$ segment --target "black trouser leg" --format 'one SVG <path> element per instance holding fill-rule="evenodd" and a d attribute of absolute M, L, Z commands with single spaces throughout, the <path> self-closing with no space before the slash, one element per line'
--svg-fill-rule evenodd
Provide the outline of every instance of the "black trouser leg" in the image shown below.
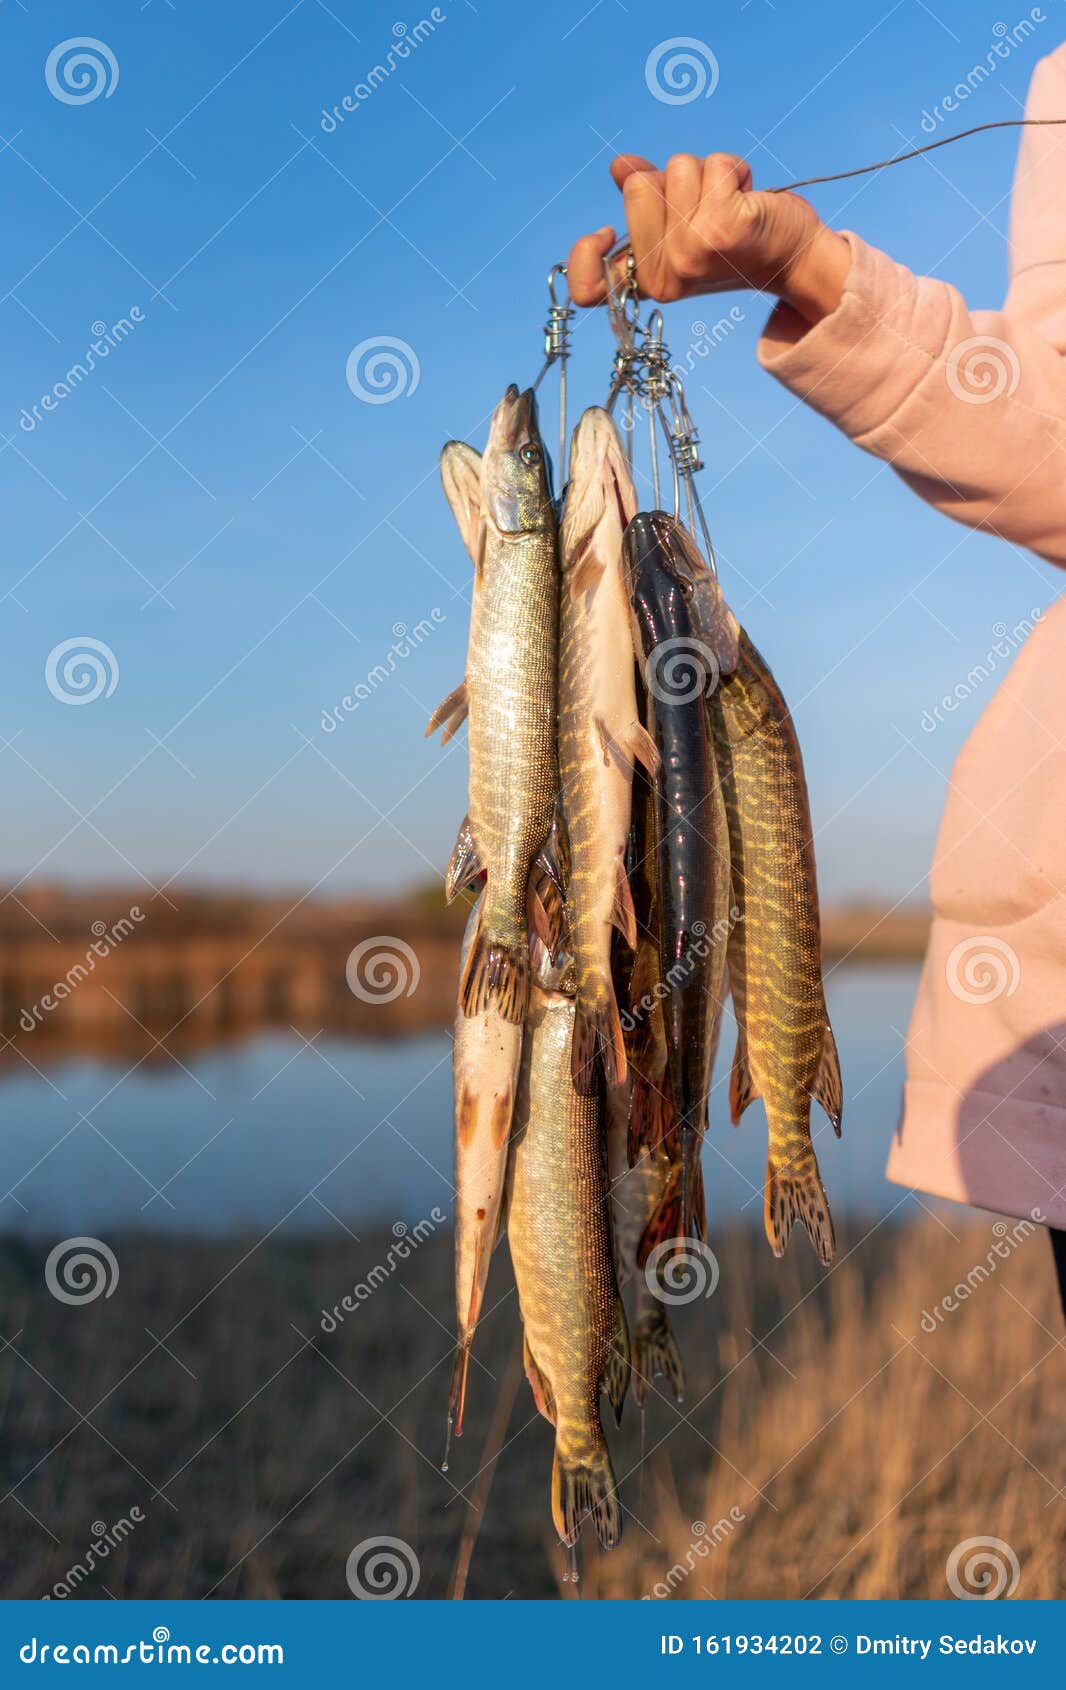
<path fill-rule="evenodd" d="M 1066 1319 L 1066 1231 L 1052 1228 L 1050 1234 L 1061 1302 L 1063 1307 L 1064 1319 Z"/>

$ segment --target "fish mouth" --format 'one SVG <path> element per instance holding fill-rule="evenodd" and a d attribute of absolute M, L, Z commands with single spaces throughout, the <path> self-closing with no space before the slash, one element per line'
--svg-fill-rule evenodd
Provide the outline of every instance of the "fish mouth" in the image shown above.
<path fill-rule="evenodd" d="M 494 411 L 490 428 L 488 450 L 514 451 L 519 445 L 538 437 L 536 399 L 531 387 L 522 392 L 512 382 Z"/>
<path fill-rule="evenodd" d="M 679 522 L 667 512 L 656 510 L 635 514 L 626 532 L 626 538 L 633 550 L 627 552 L 631 584 L 645 571 L 654 566 L 670 575 L 685 588 L 695 587 L 697 577 L 694 565 L 678 532 Z"/>

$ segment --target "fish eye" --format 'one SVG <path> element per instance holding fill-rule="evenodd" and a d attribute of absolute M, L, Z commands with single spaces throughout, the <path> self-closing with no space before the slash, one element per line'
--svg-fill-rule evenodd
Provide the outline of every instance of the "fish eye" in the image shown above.
<path fill-rule="evenodd" d="M 520 454 L 521 461 L 525 464 L 531 466 L 540 463 L 542 455 L 539 446 L 531 443 L 526 445 L 521 449 Z"/>

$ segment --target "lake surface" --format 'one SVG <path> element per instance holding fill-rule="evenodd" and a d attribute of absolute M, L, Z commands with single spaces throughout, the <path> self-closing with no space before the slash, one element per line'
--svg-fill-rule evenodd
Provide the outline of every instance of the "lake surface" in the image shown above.
<path fill-rule="evenodd" d="M 445 1033 L 385 1044 L 321 1037 L 312 1042 L 274 1033 L 191 1057 L 181 1066 L 166 1057 L 137 1067 L 77 1058 L 37 1073 L 17 1063 L 0 1077 L 0 1229 L 36 1236 L 99 1235 L 130 1226 L 197 1234 L 235 1231 L 296 1233 L 384 1221 L 414 1224 L 437 1207 L 451 1215 L 451 1041 Z M 827 1191 L 837 1214 L 912 1216 L 915 1201 L 885 1182 L 882 1169 L 897 1118 L 903 1074 L 903 1043 L 917 982 L 917 967 L 840 967 L 828 981 L 830 1011 L 842 1059 L 845 1094 L 844 1138 L 838 1142 L 816 1106 L 815 1139 Z M 738 1130 L 729 1125 L 726 1099 L 734 1033 L 731 1021 L 724 1030 L 705 1159 L 709 1215 L 760 1222 L 766 1138 L 761 1106 L 754 1104 Z"/>

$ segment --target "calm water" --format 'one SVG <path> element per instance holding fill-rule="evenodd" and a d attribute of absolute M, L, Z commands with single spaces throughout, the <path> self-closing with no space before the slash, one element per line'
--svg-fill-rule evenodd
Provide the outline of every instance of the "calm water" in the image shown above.
<path fill-rule="evenodd" d="M 236 1229 L 304 1231 L 383 1220 L 413 1223 L 438 1206 L 450 1214 L 450 1041 L 444 1033 L 398 1043 L 379 1044 L 321 1038 L 309 1046 L 293 1035 L 265 1035 L 247 1044 L 147 1068 L 79 1060 L 51 1067 L 43 1078 L 19 1066 L 0 1079 L 0 1228 L 29 1234 L 96 1235 L 127 1226 L 214 1233 Z M 834 1211 L 877 1215 L 897 1208 L 903 1194 L 883 1181 L 883 1165 L 898 1113 L 903 1043 L 917 979 L 916 967 L 841 968 L 829 980 L 830 1011 L 841 1053 L 845 1091 L 845 1136 L 839 1143 L 816 1108 L 816 1144 Z M 725 1100 L 733 1038 L 731 1025 L 725 1032 L 705 1164 L 709 1212 L 759 1221 L 766 1144 L 761 1108 L 753 1105 L 739 1130 L 729 1126 Z M 913 1201 L 906 1198 L 897 1215 L 909 1216 Z"/>

